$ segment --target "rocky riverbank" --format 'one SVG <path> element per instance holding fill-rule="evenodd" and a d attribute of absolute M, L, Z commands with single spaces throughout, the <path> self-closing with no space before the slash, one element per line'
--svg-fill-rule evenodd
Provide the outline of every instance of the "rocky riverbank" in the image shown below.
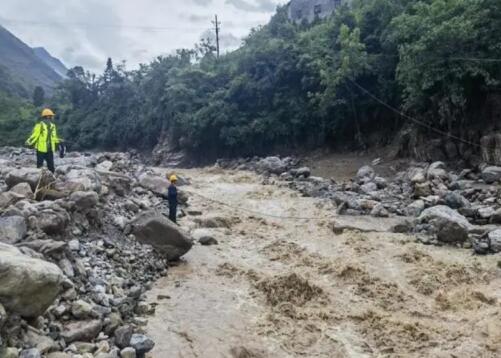
<path fill-rule="evenodd" d="M 417 240 L 426 244 L 449 244 L 472 249 L 478 254 L 501 253 L 501 188 L 499 184 L 501 177 L 501 167 L 491 166 L 484 163 L 477 167 L 458 171 L 449 169 L 444 162 L 424 163 L 412 163 L 403 171 L 396 172 L 391 178 L 384 178 L 376 174 L 380 160 L 375 160 L 371 166 L 362 166 L 352 180 L 340 182 L 331 179 L 312 176 L 309 167 L 302 167 L 299 159 L 293 158 L 266 157 L 268 158 L 251 158 L 232 161 L 219 160 L 218 165 L 226 169 L 249 170 L 264 174 L 268 180 L 301 192 L 304 196 L 331 199 L 337 206 L 337 214 L 353 216 L 394 217 L 401 218 L 394 229 L 399 232 L 408 232 L 416 234 Z"/>
<path fill-rule="evenodd" d="M 72 153 L 66 158 L 57 160 L 58 165 L 55 175 L 43 170 L 34 169 L 33 153 L 29 150 L 14 148 L 0 148 L 0 273 L 0 358 L 28 358 L 44 357 L 57 358 L 74 357 L 89 358 L 140 357 L 153 348 L 154 342 L 142 332 L 148 314 L 154 313 L 155 307 L 145 303 L 145 293 L 154 281 L 166 274 L 169 260 L 177 259 L 191 248 L 191 238 L 161 215 L 166 209 L 162 196 L 169 184 L 166 179 L 147 170 L 134 155 L 121 153 L 84 154 Z M 168 238 L 158 247 L 155 237 Z M 142 221 L 140 216 L 148 213 L 149 222 Z"/>

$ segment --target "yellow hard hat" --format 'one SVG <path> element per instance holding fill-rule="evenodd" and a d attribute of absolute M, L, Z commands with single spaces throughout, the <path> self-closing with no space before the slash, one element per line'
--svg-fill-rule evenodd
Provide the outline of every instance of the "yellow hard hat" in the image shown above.
<path fill-rule="evenodd" d="M 41 116 L 44 117 L 51 117 L 55 116 L 54 112 L 50 109 L 47 108 L 43 109 Z"/>
<path fill-rule="evenodd" d="M 172 182 L 173 182 L 177 181 L 177 177 L 176 175 L 172 175 L 169 177 L 169 181 Z"/>

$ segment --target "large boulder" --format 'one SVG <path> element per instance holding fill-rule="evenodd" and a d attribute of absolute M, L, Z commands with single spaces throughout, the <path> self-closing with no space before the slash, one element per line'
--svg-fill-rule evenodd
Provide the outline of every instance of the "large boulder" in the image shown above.
<path fill-rule="evenodd" d="M 49 235 L 58 235 L 63 234 L 70 221 L 70 217 L 67 211 L 55 203 L 50 201 L 45 201 L 47 202 L 42 202 L 36 205 L 35 206 L 37 210 L 35 214 L 34 214 L 37 225 L 40 229 Z"/>
<path fill-rule="evenodd" d="M 65 278 L 61 270 L 55 265 L 51 263 L 24 255 L 16 247 L 6 244 L 0 243 L 0 303 L 9 311 L 29 318 L 38 316 L 44 313 L 47 308 L 51 305 L 61 289 L 61 285 Z"/>
<path fill-rule="evenodd" d="M 488 184 L 493 183 L 501 179 L 501 167 L 495 166 L 488 166 L 483 169 L 481 175 L 483 180 Z"/>
<path fill-rule="evenodd" d="M 9 244 L 13 244 L 23 239 L 27 232 L 27 227 L 25 218 L 21 216 L 11 216 L 9 217 L 0 217 L 0 242 L 8 243 Z"/>
<path fill-rule="evenodd" d="M 66 179 L 64 183 L 64 187 L 59 189 L 63 191 L 67 191 L 71 192 L 78 191 L 94 191 L 100 194 L 102 186 L 101 179 L 95 170 L 90 169 L 71 169 L 66 175 Z"/>
<path fill-rule="evenodd" d="M 258 172 L 263 173 L 277 174 L 278 175 L 286 171 L 287 169 L 287 163 L 278 157 L 274 156 L 270 156 L 272 157 L 267 157 L 260 160 L 257 164 L 257 166 Z"/>
<path fill-rule="evenodd" d="M 36 187 L 40 177 L 41 170 L 36 168 L 21 168 L 19 169 L 15 169 L 9 172 L 5 180 L 9 188 L 11 188 L 18 184 L 23 183 L 28 183 L 33 191 L 34 191 Z"/>
<path fill-rule="evenodd" d="M 136 216 L 131 223 L 133 233 L 138 241 L 153 246 L 156 250 L 165 255 L 168 260 L 177 260 L 191 249 L 192 245 L 192 241 L 188 234 L 184 232 L 181 228 L 162 215 L 154 211 L 147 211 Z"/>
<path fill-rule="evenodd" d="M 449 243 L 461 243 L 467 240 L 469 231 L 472 227 L 472 226 L 465 217 L 449 207 L 444 205 L 437 205 L 424 210 L 418 218 L 419 222 L 432 224 L 435 228 L 438 240 Z"/>
<path fill-rule="evenodd" d="M 23 198 L 32 199 L 33 199 L 33 192 L 29 183 L 19 183 L 10 189 L 10 191 L 17 194 L 22 196 Z"/>
<path fill-rule="evenodd" d="M 149 190 L 156 194 L 165 194 L 167 191 L 170 183 L 167 179 L 160 176 L 152 175 L 145 173 L 139 176 L 138 180 L 139 184 L 144 188 Z"/>

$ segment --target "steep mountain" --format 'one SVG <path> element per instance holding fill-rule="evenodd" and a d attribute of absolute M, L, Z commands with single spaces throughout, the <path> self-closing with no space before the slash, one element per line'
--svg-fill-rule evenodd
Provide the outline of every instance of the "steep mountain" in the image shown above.
<path fill-rule="evenodd" d="M 41 47 L 37 47 L 33 48 L 35 55 L 36 55 L 50 67 L 63 78 L 66 77 L 67 72 L 68 70 L 64 64 L 58 59 L 52 56 L 45 48 Z"/>
<path fill-rule="evenodd" d="M 5 74 L 0 75 L 0 90 L 26 97 L 30 96 L 36 86 L 42 86 L 48 93 L 52 92 L 58 82 L 62 81 L 62 76 L 36 54 L 34 50 L 15 36 L 2 26 L 0 26 L 0 71 Z"/>

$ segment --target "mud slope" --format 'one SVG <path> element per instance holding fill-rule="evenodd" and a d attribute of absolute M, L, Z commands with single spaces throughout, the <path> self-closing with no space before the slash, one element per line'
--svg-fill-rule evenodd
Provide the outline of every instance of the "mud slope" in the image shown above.
<path fill-rule="evenodd" d="M 249 173 L 207 170 L 184 171 L 194 184 L 186 189 L 240 207 L 276 215 L 316 217 L 320 220 L 285 220 L 265 218 L 215 203 L 196 195 L 191 195 L 191 209 L 218 216 L 222 227 L 210 229 L 219 242 L 218 246 L 196 246 L 179 265 L 169 270 L 169 275 L 157 283 L 149 295 L 150 302 L 158 304 L 155 316 L 150 317 L 147 330 L 157 344 L 150 357 L 467 357 L 498 357 L 501 353 L 501 271 L 497 266 L 500 256 L 474 257 L 469 250 L 415 244 L 412 237 L 399 234 L 349 232 L 336 236 L 329 228 L 329 216 L 333 214 L 331 204 L 317 199 L 303 198 L 294 192 L 271 185 L 262 185 L 259 177 Z M 195 223 L 197 216 L 188 216 L 180 220 L 181 225 L 192 229 L 201 225 Z"/>

